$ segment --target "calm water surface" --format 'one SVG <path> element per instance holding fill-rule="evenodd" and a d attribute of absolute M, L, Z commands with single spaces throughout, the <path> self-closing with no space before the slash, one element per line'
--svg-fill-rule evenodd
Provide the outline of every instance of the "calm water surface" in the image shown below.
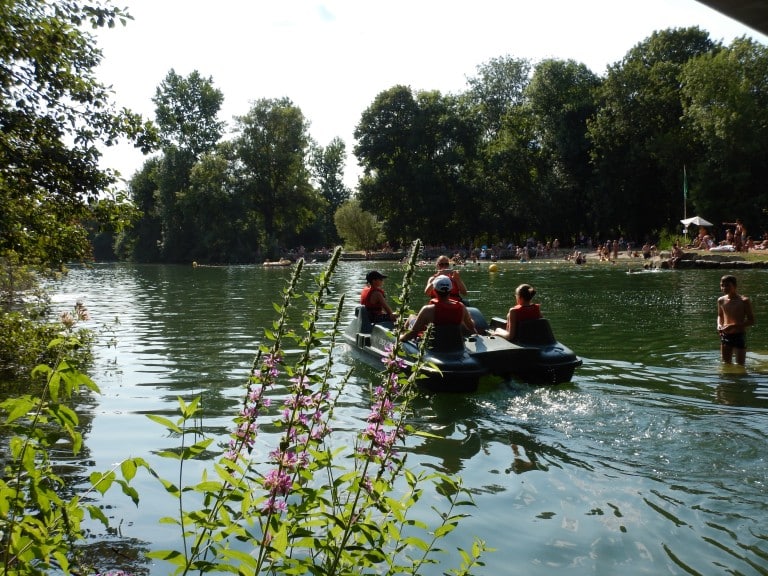
<path fill-rule="evenodd" d="M 628 273 L 628 265 L 590 264 L 580 267 L 562 262 L 500 263 L 498 273 L 490 274 L 486 264 L 462 269 L 473 303 L 488 316 L 504 316 L 519 282 L 531 282 L 558 338 L 585 359 L 570 385 L 537 388 L 514 382 L 483 387 L 478 394 L 419 399 L 411 424 L 437 437 L 409 439 L 410 467 L 458 474 L 474 493 L 477 506 L 444 544 L 445 549 L 468 548 L 476 535 L 496 549 L 475 574 L 575 575 L 712 574 L 768 574 L 768 495 L 765 457 L 768 444 L 768 334 L 762 326 L 768 316 L 768 271 L 737 270 L 740 290 L 752 298 L 759 324 L 750 332 L 746 370 L 721 366 L 714 327 L 720 270 L 696 270 Z M 276 317 L 271 303 L 278 301 L 292 271 L 257 267 L 206 267 L 140 266 L 121 264 L 75 270 L 55 287 L 57 305 L 67 309 L 81 298 L 94 316 L 90 324 L 116 345 L 100 348 L 94 378 L 103 392 L 86 406 L 85 451 L 71 466 L 73 477 L 108 468 L 128 455 L 146 457 L 167 478 L 177 477 L 178 470 L 154 454 L 179 442 L 145 417 L 147 413 L 175 417 L 176 398 L 202 395 L 207 432 L 225 438 L 262 331 Z M 138 479 L 142 501 L 138 509 L 118 494 L 110 497 L 109 510 L 120 531 L 109 538 L 147 548 L 178 547 L 177 531 L 157 520 L 176 511 L 154 480 Z M 350 364 L 360 367 L 337 412 L 339 429 L 360 429 L 368 410 L 367 386 L 374 372 L 342 351 L 336 368 L 342 374 Z M 333 298 L 347 292 L 350 312 L 363 281 L 366 263 L 342 263 L 333 281 Z M 403 274 L 396 264 L 381 263 L 391 295 Z M 186 467 L 188 483 L 200 478 L 205 460 Z M 304 281 L 308 290 L 321 265 L 307 265 Z M 453 552 L 433 575 L 459 565 Z M 257 449 L 266 453 L 275 436 L 266 431 Z M 170 573 L 166 565 L 149 566 L 152 576 Z M 429 506 L 440 502 L 425 496 L 423 518 L 429 518 Z M 425 267 L 417 276 L 418 288 L 432 271 Z"/>

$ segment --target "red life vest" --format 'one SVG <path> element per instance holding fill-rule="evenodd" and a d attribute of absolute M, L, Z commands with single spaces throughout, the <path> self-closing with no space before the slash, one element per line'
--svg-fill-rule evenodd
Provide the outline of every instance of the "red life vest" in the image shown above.
<path fill-rule="evenodd" d="M 452 325 L 461 324 L 464 316 L 464 304 L 452 299 L 442 300 L 435 298 L 429 301 L 434 305 L 434 316 L 433 323 L 436 325 Z"/>
<path fill-rule="evenodd" d="M 537 319 L 542 317 L 540 309 L 540 305 L 538 303 L 524 306 L 522 305 L 517 305 L 512 308 L 516 313 L 516 321 L 519 322 L 527 320 Z"/>
<path fill-rule="evenodd" d="M 456 283 L 453 278 L 453 274 L 446 274 L 440 273 L 433 276 L 432 279 L 433 280 L 439 276 L 442 275 L 448 276 L 451 279 L 452 285 L 451 291 L 449 293 L 449 297 L 462 303 L 463 298 Z M 437 293 L 433 288 L 430 294 L 430 298 L 434 300 L 437 298 Z"/>
<path fill-rule="evenodd" d="M 378 305 L 371 305 L 370 302 L 371 295 L 376 292 L 380 292 L 384 298 L 385 296 L 384 291 L 380 288 L 375 288 L 371 286 L 367 286 L 362 289 L 360 299 L 360 303 L 366 307 L 370 316 L 373 318 L 386 313 L 382 306 Z"/>

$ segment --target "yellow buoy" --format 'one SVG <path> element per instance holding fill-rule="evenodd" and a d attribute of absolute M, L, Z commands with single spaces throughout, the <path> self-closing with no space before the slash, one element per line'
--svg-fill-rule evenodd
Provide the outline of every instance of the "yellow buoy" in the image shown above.
<path fill-rule="evenodd" d="M 489 272 L 491 272 L 493 273 L 497 272 L 498 268 L 496 264 L 491 264 L 489 267 Z"/>

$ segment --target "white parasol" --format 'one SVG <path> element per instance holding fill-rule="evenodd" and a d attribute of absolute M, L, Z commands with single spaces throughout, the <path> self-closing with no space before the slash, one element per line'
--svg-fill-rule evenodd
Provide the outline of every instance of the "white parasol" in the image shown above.
<path fill-rule="evenodd" d="M 695 216 L 693 217 L 684 219 L 679 221 L 687 227 L 691 225 L 704 226 L 713 226 L 712 223 L 704 219 L 699 216 Z"/>

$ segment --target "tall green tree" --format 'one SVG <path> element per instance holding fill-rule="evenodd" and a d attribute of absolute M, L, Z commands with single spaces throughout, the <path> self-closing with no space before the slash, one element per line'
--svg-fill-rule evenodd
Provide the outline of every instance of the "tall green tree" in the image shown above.
<path fill-rule="evenodd" d="M 683 121 L 688 135 L 702 153 L 688 165 L 691 183 L 691 199 L 693 211 L 721 221 L 731 221 L 740 217 L 756 239 L 768 226 L 768 193 L 764 184 L 768 178 L 768 48 L 746 38 L 733 40 L 729 47 L 720 51 L 703 54 L 688 61 L 683 69 L 682 81 Z"/>
<path fill-rule="evenodd" d="M 123 24 L 131 16 L 107 2 L 91 3 L 73 1 L 52 3 L 42 0 L 14 0 L 0 3 L 0 253 L 15 252 L 23 262 L 56 265 L 66 261 L 90 258 L 91 249 L 84 223 L 99 216 L 90 208 L 116 183 L 116 172 L 100 168 L 101 146 L 113 145 L 123 137 L 148 150 L 152 147 L 154 131 L 137 114 L 115 108 L 110 90 L 96 79 L 95 71 L 103 58 L 90 29 Z"/>
<path fill-rule="evenodd" d="M 530 80 L 531 70 L 531 62 L 526 59 L 515 58 L 509 55 L 505 55 L 490 60 L 477 66 L 475 75 L 467 79 L 469 88 L 466 94 L 477 107 L 483 119 L 483 124 L 490 138 L 501 129 L 505 118 L 511 109 L 522 104 L 524 100 L 524 92 Z"/>
<path fill-rule="evenodd" d="M 592 204 L 589 200 L 588 191 L 592 185 L 591 143 L 587 137 L 587 124 L 596 111 L 595 93 L 601 83 L 600 78 L 584 65 L 571 60 L 566 61 L 549 59 L 536 65 L 531 81 L 525 92 L 526 105 L 533 117 L 533 127 L 539 147 L 543 169 L 534 198 L 536 214 L 546 214 L 546 218 L 538 218 L 539 228 L 545 237 L 565 239 L 576 232 L 590 228 L 588 224 L 592 211 Z"/>
<path fill-rule="evenodd" d="M 631 49 L 622 61 L 610 67 L 599 94 L 599 108 L 595 120 L 590 124 L 589 133 L 594 145 L 593 153 L 599 178 L 592 201 L 595 208 L 593 232 L 616 236 L 621 233 L 630 239 L 641 241 L 653 230 L 677 228 L 682 217 L 681 178 L 684 165 L 689 164 L 694 153 L 691 142 L 683 131 L 681 121 L 683 110 L 680 94 L 683 67 L 691 58 L 721 49 L 705 32 L 696 27 L 655 32 L 648 38 Z"/>
<path fill-rule="evenodd" d="M 213 150 L 222 137 L 225 123 L 218 118 L 224 98 L 223 93 L 213 85 L 212 77 L 204 78 L 196 69 L 185 78 L 171 69 L 157 88 L 153 101 L 155 105 L 155 121 L 159 129 L 162 144 L 164 148 L 175 148 L 189 152 L 197 159 L 201 154 Z"/>
<path fill-rule="evenodd" d="M 339 235 L 343 240 L 345 247 L 352 250 L 373 250 L 381 244 L 383 238 L 381 225 L 375 215 L 362 209 L 359 202 L 355 199 L 351 199 L 340 206 L 333 217 Z"/>
<path fill-rule="evenodd" d="M 467 79 L 469 88 L 465 95 L 482 133 L 477 152 L 478 167 L 473 187 L 474 203 L 479 214 L 478 229 L 485 231 L 476 243 L 508 240 L 528 235 L 537 228 L 536 213 L 533 209 L 534 194 L 540 172 L 538 165 L 538 146 L 530 113 L 525 107 L 525 92 L 530 81 L 531 65 L 529 60 L 506 56 L 493 59 L 477 67 L 476 76 Z"/>
<path fill-rule="evenodd" d="M 473 211 L 467 212 L 465 207 L 475 199 L 471 189 L 473 160 L 478 138 L 478 126 L 467 113 L 459 98 L 436 91 L 421 91 L 414 95 L 408 87 L 396 86 L 378 95 L 371 106 L 364 112 L 355 132 L 358 143 L 354 152 L 364 169 L 358 196 L 363 208 L 374 212 L 383 224 L 387 237 L 398 243 L 406 242 L 411 238 L 423 236 L 429 238 L 430 242 L 455 244 L 467 240 L 474 228 Z"/>
<path fill-rule="evenodd" d="M 257 237 L 252 239 L 254 251 L 269 257 L 279 256 L 282 248 L 292 245 L 300 233 L 312 225 L 323 204 L 321 198 L 311 185 L 307 159 L 309 152 L 308 124 L 301 110 L 287 98 L 277 99 L 261 99 L 255 102 L 247 114 L 236 118 L 236 136 L 233 141 L 233 152 L 237 161 L 236 174 L 240 193 L 247 198 L 248 206 L 258 220 L 260 233 Z"/>
<path fill-rule="evenodd" d="M 200 236 L 205 233 L 194 215 L 194 209 L 190 208 L 188 202 L 182 207 L 180 199 L 186 196 L 190 185 L 190 173 L 203 154 L 213 151 L 221 139 L 225 124 L 217 118 L 223 102 L 223 93 L 214 87 L 212 77 L 204 78 L 197 70 L 184 77 L 171 70 L 157 88 L 152 101 L 155 103 L 155 119 L 161 144 L 161 155 L 157 160 L 148 161 L 144 169 L 136 175 L 137 182 L 131 182 L 131 190 L 138 195 L 134 199 L 144 214 L 133 233 L 129 233 L 124 239 L 126 244 L 133 246 L 133 258 L 138 261 L 153 261 L 159 259 L 168 262 L 188 261 L 198 251 L 194 248 Z M 193 214 L 188 216 L 184 208 L 193 209 Z"/>
<path fill-rule="evenodd" d="M 190 260 L 203 262 L 230 263 L 254 262 L 255 256 L 247 240 L 255 235 L 254 223 L 246 207 L 246 200 L 238 191 L 233 168 L 235 164 L 231 156 L 231 145 L 221 146 L 218 152 L 203 155 L 193 168 L 190 175 L 190 185 L 180 197 L 179 202 L 187 223 L 198 234 L 190 241 L 188 256 Z"/>
<path fill-rule="evenodd" d="M 313 180 L 326 204 L 323 214 L 318 220 L 318 225 L 322 238 L 322 245 L 335 245 L 339 239 L 334 222 L 334 215 L 340 206 L 350 198 L 351 192 L 344 182 L 344 166 L 346 159 L 346 145 L 340 138 L 336 137 L 326 146 L 312 146 L 310 158 L 310 167 Z"/>
<path fill-rule="evenodd" d="M 139 216 L 131 227 L 127 228 L 117 237 L 115 250 L 119 259 L 143 262 L 157 262 L 161 260 L 160 243 L 162 236 L 162 221 L 159 207 L 158 188 L 157 183 L 161 160 L 158 156 L 147 160 L 143 165 L 130 179 L 128 193 L 133 204 L 139 212 Z"/>
<path fill-rule="evenodd" d="M 354 133 L 357 144 L 354 149 L 354 153 L 363 169 L 363 175 L 359 184 L 358 197 L 363 209 L 372 211 L 383 226 L 387 237 L 401 242 L 411 237 L 409 230 L 415 220 L 412 216 L 413 201 L 417 201 L 414 186 L 415 178 L 412 158 L 414 130 L 418 113 L 418 106 L 410 87 L 398 85 L 378 94 L 371 105 L 364 111 Z"/>

